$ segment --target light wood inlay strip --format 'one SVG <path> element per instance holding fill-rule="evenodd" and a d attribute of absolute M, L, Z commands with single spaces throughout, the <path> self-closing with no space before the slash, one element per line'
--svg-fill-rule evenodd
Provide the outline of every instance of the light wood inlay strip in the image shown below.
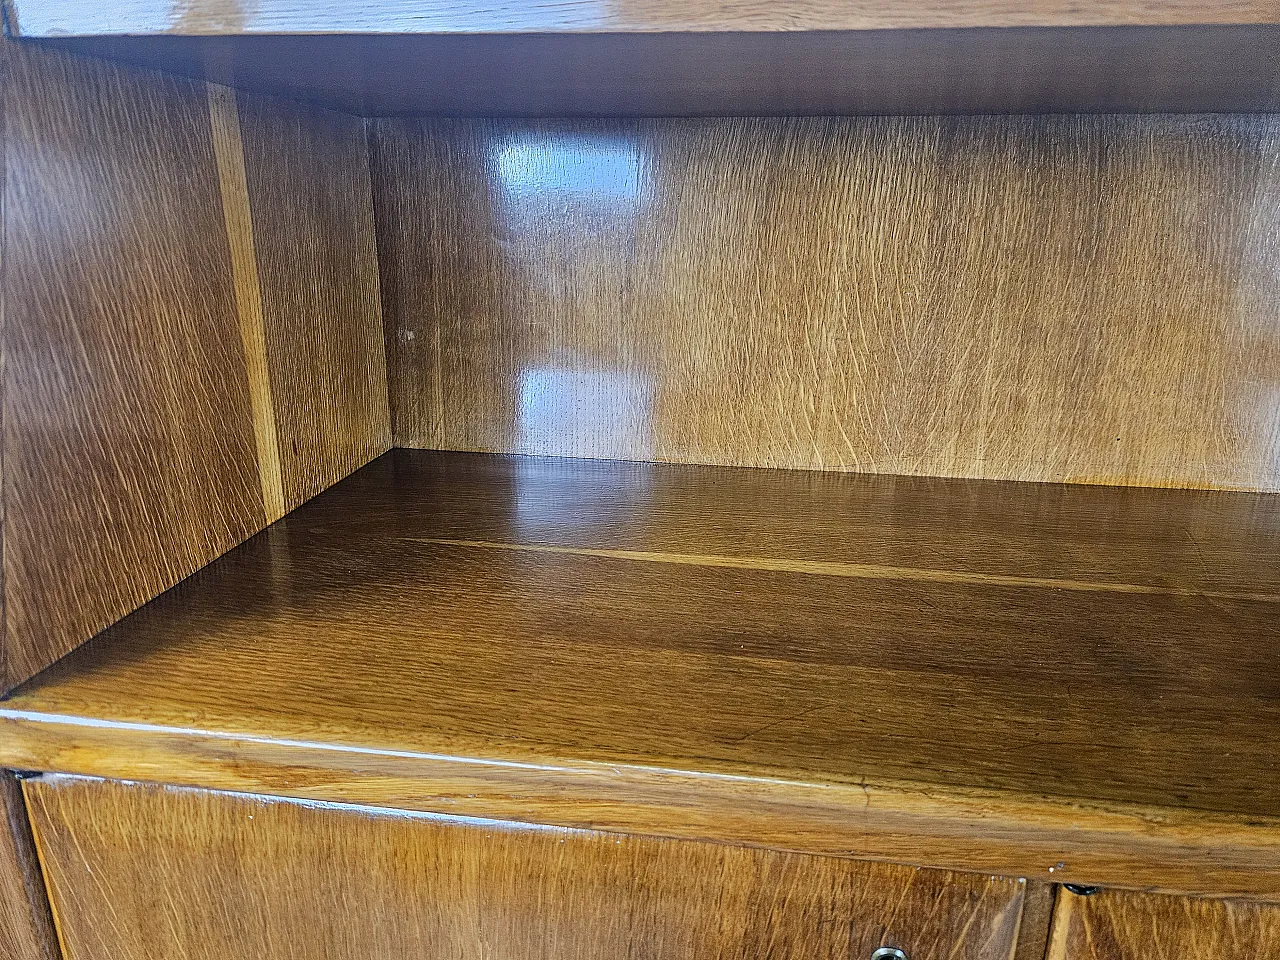
<path fill-rule="evenodd" d="M 1067 937 L 1071 924 L 1071 916 L 1076 897 L 1072 894 L 1057 897 L 1051 930 L 1050 940 L 1045 960 L 1066 960 L 1067 954 Z"/>
<path fill-rule="evenodd" d="M 420 543 L 483 549 L 552 554 L 700 566 L 796 573 L 809 575 L 882 580 L 907 580 L 924 582 L 1043 588 L 1088 592 L 1103 592 L 1148 595 L 1191 596 L 1241 601 L 1280 602 L 1280 595 L 1262 592 L 1219 591 L 1125 583 L 989 574 L 977 572 L 864 563 L 759 557 L 742 557 L 579 547 L 439 538 L 408 538 Z"/>
<path fill-rule="evenodd" d="M 274 407 L 267 361 L 261 291 L 258 274 L 240 123 L 235 91 L 210 82 L 207 86 L 211 124 L 234 280 L 234 284 L 249 384 L 264 508 L 267 522 L 273 522 L 284 515 L 285 508 Z"/>

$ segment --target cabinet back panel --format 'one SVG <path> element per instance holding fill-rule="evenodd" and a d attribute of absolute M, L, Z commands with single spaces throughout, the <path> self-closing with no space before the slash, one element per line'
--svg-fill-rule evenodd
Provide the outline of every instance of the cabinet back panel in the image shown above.
<path fill-rule="evenodd" d="M 1131 116 L 551 121 L 388 119 L 374 121 L 373 156 L 394 437 L 400 445 L 465 450 L 1013 479 L 1280 490 L 1280 251 L 1275 242 L 1275 212 L 1280 201 L 1280 119 L 1242 116 Z"/>
<path fill-rule="evenodd" d="M 0 647 L 0 690 L 6 690 L 279 517 L 281 512 L 387 449 L 385 393 L 363 123 L 301 108 L 248 104 L 245 143 L 224 134 L 238 128 L 236 97 L 211 98 L 205 84 L 3 42 L 12 77 L 0 93 L 5 101 L 4 258 L 4 637 Z M 310 163 L 314 126 L 319 124 L 333 174 L 310 181 L 294 174 Z M 274 498 L 262 479 L 273 468 L 282 472 Z M 274 125 L 275 143 L 260 149 L 265 124 Z M 254 338 L 266 348 L 250 363 Z"/>

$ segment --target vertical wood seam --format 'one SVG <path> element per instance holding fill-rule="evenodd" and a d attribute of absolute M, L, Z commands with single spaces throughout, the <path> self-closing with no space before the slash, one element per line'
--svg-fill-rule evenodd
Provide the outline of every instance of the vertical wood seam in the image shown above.
<path fill-rule="evenodd" d="M 235 91 L 225 86 L 206 83 L 213 143 L 217 165 L 240 328 L 244 349 L 265 517 L 268 524 L 284 516 L 285 508 L 275 412 L 267 359 L 261 287 L 258 274 L 241 130 Z"/>
<path fill-rule="evenodd" d="M 1058 885 L 1023 878 L 1024 894 L 1010 960 L 1046 960 L 1053 921 Z"/>
<path fill-rule="evenodd" d="M 1059 894 L 1055 899 L 1049 939 L 1045 956 L 1047 960 L 1066 960 L 1069 930 L 1075 896 L 1069 893 Z"/>
<path fill-rule="evenodd" d="M 399 366 L 391 322 L 396 312 L 392 299 L 395 289 L 395 259 L 385 248 L 388 241 L 384 228 L 388 215 L 384 208 L 386 202 L 380 180 L 381 124 L 374 118 L 364 118 L 365 148 L 369 171 L 375 259 L 375 271 L 378 279 L 379 305 L 384 362 L 386 366 L 388 433 L 389 446 L 393 449 L 401 446 L 401 432 L 397 424 L 396 391 L 394 382 Z"/>
<path fill-rule="evenodd" d="M 381 254 L 379 248 L 377 202 L 377 192 L 374 182 L 374 161 L 371 140 L 373 126 L 369 117 L 361 117 L 365 165 L 369 190 L 369 211 L 373 222 L 369 224 L 373 241 L 373 280 L 376 288 L 375 305 L 377 317 L 377 334 L 376 341 L 381 355 L 384 381 L 383 399 L 386 418 L 386 431 L 379 436 L 378 447 L 383 454 L 394 446 L 394 430 L 391 423 L 391 369 L 386 340 L 385 302 L 382 290 Z"/>
<path fill-rule="evenodd" d="M 1019 960 L 1018 954 L 1028 901 L 1028 882 L 1025 877 L 1018 880 L 1022 886 L 1020 901 L 1018 907 L 1018 913 L 1015 921 L 1013 933 L 1011 939 L 1008 960 Z"/>
<path fill-rule="evenodd" d="M 32 919 L 41 929 L 39 936 L 47 960 L 60 960 L 68 954 L 54 905 L 48 871 L 41 850 L 34 819 L 31 815 L 30 800 L 23 781 L 18 781 L 10 771 L 0 774 L 7 779 L 6 790 L 13 788 L 11 794 L 19 808 L 6 811 L 9 829 L 17 842 L 29 844 L 28 857 L 34 861 L 33 865 L 38 881 L 32 880 L 29 869 L 24 878 Z M 23 837 L 19 840 L 14 829 L 22 829 Z M 38 911 L 41 904 L 45 910 Z M 37 917 L 37 912 L 42 912 L 42 916 Z"/>

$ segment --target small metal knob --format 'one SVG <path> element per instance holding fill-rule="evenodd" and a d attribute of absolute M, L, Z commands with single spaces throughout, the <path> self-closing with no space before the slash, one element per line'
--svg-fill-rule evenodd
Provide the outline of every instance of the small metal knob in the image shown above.
<path fill-rule="evenodd" d="M 908 960 L 907 954 L 900 949 L 886 946 L 876 949 L 871 955 L 871 960 Z"/>

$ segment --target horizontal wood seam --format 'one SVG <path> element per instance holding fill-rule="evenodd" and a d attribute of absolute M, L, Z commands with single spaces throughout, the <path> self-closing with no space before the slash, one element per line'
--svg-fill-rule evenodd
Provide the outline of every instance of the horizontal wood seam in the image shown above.
<path fill-rule="evenodd" d="M 615 549 L 572 547 L 544 544 L 513 543 L 442 538 L 406 538 L 418 543 L 469 548 L 713 567 L 849 578 L 1055 589 L 1075 591 L 1207 598 L 1223 600 L 1280 603 L 1280 594 L 1242 591 L 1222 591 L 1125 583 L 1022 576 L 851 562 L 757 557 L 740 557 Z"/>

